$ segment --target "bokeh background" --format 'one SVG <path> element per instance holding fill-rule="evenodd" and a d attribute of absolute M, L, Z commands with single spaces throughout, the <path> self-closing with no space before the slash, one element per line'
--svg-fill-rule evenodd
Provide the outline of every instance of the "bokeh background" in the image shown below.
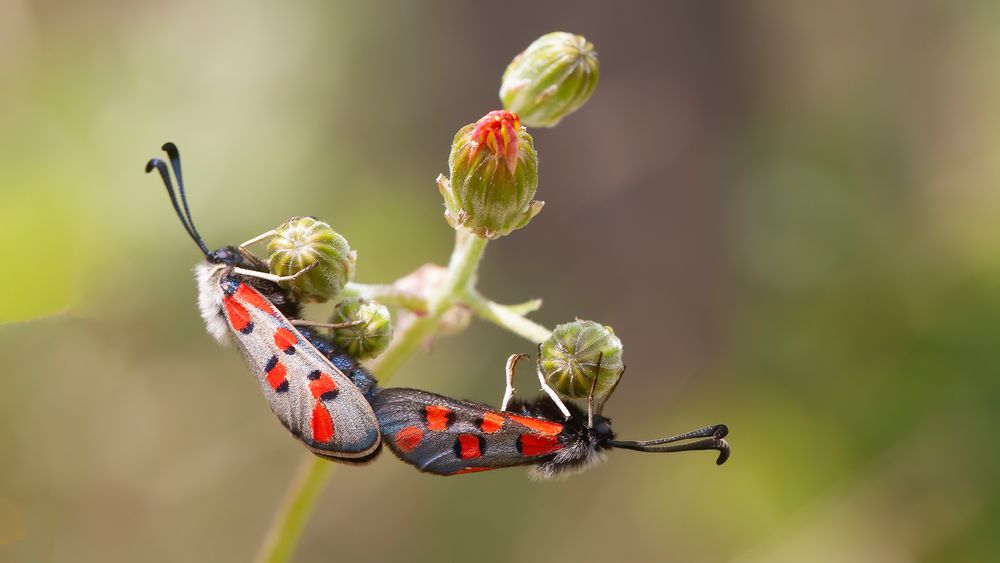
<path fill-rule="evenodd" d="M 995 433 L 1000 421 L 1000 236 L 1000 65 L 1000 10 L 995 2 L 493 2 L 86 2 L 6 0 L 0 4 L 0 319 L 0 445 L 0 561 L 245 561 L 252 558 L 304 451 L 276 422 L 235 350 L 216 347 L 198 318 L 190 269 L 199 256 L 174 216 L 158 178 L 142 174 L 143 165 L 169 139 L 181 146 L 194 217 L 210 246 L 243 241 L 293 215 L 314 214 L 331 222 L 359 252 L 359 282 L 388 282 L 427 262 L 445 262 L 452 239 L 435 185 L 455 129 L 498 107 L 499 77 L 512 56 L 545 31 L 584 33 L 598 47 L 603 75 L 592 101 L 554 130 L 534 130 L 546 209 L 530 226 L 489 247 L 479 286 L 501 303 L 544 297 L 536 319 L 549 327 L 577 316 L 610 323 L 624 340 L 629 373 L 607 409 L 623 438 L 648 439 L 719 421 L 730 424 L 734 458 L 718 469 L 707 454 L 660 456 L 615 451 L 606 464 L 565 481 L 538 484 L 517 469 L 445 479 L 422 475 L 387 454 L 366 468 L 337 468 L 301 541 L 297 561 L 988 561 L 1000 550 L 1000 460 Z M 532 346 L 485 323 L 411 360 L 392 382 L 493 403 L 501 397 L 503 360 Z"/>

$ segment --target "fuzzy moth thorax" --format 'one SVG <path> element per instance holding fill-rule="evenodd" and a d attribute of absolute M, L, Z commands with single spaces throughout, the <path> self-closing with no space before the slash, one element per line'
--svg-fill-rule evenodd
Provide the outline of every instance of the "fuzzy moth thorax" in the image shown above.
<path fill-rule="evenodd" d="M 227 334 L 230 332 L 223 311 L 224 294 L 221 287 L 221 277 L 233 267 L 223 263 L 214 263 L 207 260 L 198 264 L 194 269 L 198 290 L 198 304 L 201 316 L 206 325 L 207 332 L 218 342 L 222 345 L 228 344 Z"/>

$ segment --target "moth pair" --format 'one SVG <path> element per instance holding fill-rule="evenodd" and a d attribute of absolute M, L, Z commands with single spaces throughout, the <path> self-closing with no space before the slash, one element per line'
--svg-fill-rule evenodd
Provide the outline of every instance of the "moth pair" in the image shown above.
<path fill-rule="evenodd" d="M 279 284 L 295 277 L 270 274 L 265 264 L 242 246 L 209 250 L 194 225 L 184 191 L 179 152 L 173 143 L 163 145 L 178 186 L 176 192 L 166 162 L 158 158 L 150 159 L 145 171 L 158 170 L 181 224 L 204 255 L 204 261 L 195 268 L 201 314 L 209 333 L 223 345 L 232 340 L 259 381 L 263 394 L 282 424 L 316 455 L 341 462 L 364 463 L 376 457 L 384 440 L 399 458 L 427 473 L 453 475 L 528 464 L 541 477 L 585 468 L 601 458 L 603 451 L 614 448 L 651 452 L 718 450 L 718 465 L 729 458 L 726 425 L 714 425 L 669 438 L 650 441 L 617 441 L 608 419 L 601 415 L 603 400 L 596 408 L 592 392 L 586 413 L 571 403 L 568 409 L 548 396 L 531 401 L 509 400 L 514 362 L 509 362 L 507 394 L 501 409 L 410 388 L 380 388 L 374 376 L 312 328 L 296 325 L 301 307 Z"/>

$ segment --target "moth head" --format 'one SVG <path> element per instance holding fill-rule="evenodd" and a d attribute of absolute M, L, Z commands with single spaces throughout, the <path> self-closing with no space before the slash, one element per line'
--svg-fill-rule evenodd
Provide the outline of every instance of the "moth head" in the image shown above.
<path fill-rule="evenodd" d="M 218 264 L 243 268 L 245 269 L 260 270 L 262 267 L 261 263 L 250 255 L 233 246 L 227 246 L 216 250 L 206 255 L 206 262 L 213 264 Z"/>
<path fill-rule="evenodd" d="M 206 260 L 211 263 L 216 264 L 236 265 L 238 263 L 240 254 L 234 247 L 228 246 L 216 250 L 206 255 Z"/>
<path fill-rule="evenodd" d="M 615 436 L 611 426 L 611 420 L 601 415 L 594 415 L 591 427 L 589 429 L 593 436 L 602 442 L 613 440 Z"/>

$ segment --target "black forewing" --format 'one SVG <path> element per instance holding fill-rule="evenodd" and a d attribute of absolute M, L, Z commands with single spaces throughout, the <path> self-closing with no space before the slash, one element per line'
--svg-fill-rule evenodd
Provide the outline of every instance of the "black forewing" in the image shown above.
<path fill-rule="evenodd" d="M 402 388 L 389 388 L 381 391 L 372 401 L 383 439 L 399 458 L 425 472 L 442 475 L 447 475 L 530 464 L 550 458 L 554 452 L 563 447 L 562 424 L 541 419 L 501 412 L 489 406 L 455 399 L 421 390 Z"/>

